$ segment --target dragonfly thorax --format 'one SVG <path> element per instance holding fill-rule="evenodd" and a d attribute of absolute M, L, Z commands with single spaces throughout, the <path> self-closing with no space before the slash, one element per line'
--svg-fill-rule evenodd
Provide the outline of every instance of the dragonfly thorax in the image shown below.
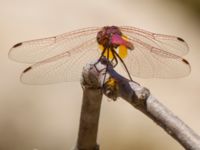
<path fill-rule="evenodd" d="M 106 26 L 102 28 L 102 30 L 97 33 L 97 40 L 98 44 L 103 46 L 105 48 L 116 48 L 120 45 L 119 44 L 113 43 L 112 40 L 113 35 L 123 36 L 122 35 L 122 33 L 118 27 L 114 26 Z"/>

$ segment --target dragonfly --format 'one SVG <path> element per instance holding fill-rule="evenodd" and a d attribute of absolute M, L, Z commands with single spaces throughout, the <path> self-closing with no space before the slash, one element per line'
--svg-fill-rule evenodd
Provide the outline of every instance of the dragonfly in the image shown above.
<path fill-rule="evenodd" d="M 81 75 L 82 69 L 85 64 L 94 60 L 99 60 L 103 57 L 105 57 L 112 63 L 114 67 L 120 63 L 127 73 L 130 79 L 132 80 L 132 76 L 143 78 L 177 78 L 186 76 L 190 74 L 191 70 L 189 62 L 182 57 L 188 53 L 189 49 L 188 44 L 180 37 L 170 35 L 158 34 L 134 27 L 128 26 L 106 26 L 102 27 L 90 27 L 76 30 L 55 36 L 22 42 L 16 44 L 9 50 L 9 58 L 18 62 L 29 64 L 31 65 L 23 71 L 19 79 L 24 83 L 29 84 L 50 84 L 52 83 L 78 81 Z"/>

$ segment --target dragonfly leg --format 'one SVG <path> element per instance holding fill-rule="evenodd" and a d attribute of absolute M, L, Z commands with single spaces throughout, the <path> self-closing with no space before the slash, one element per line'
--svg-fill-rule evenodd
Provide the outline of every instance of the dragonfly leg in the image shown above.
<path fill-rule="evenodd" d="M 101 55 L 96 63 L 94 63 L 95 69 L 99 72 L 103 71 L 102 70 L 98 70 L 96 66 L 101 60 L 103 56 L 104 58 L 104 53 L 106 52 L 106 48 L 104 48 L 101 54 Z"/>
<path fill-rule="evenodd" d="M 113 51 L 112 49 L 113 60 L 112 58 L 111 63 L 114 61 L 115 61 L 115 65 L 114 63 L 113 68 L 117 66 L 118 65 L 118 61 L 116 57 L 114 52 Z"/>
<path fill-rule="evenodd" d="M 106 65 L 106 69 L 103 81 L 103 86 L 105 82 L 108 69 L 108 62 Z M 109 50 L 107 50 L 107 60 L 109 60 Z"/>
<path fill-rule="evenodd" d="M 103 56 L 104 58 L 104 53 L 106 52 L 106 48 L 104 48 L 101 54 L 101 55 L 98 60 L 97 63 L 99 63 L 102 58 Z"/>
<path fill-rule="evenodd" d="M 118 53 L 113 50 L 113 52 L 119 59 L 122 63 L 131 81 L 133 81 L 131 76 L 128 70 L 128 69 L 125 64 L 121 57 L 117 54 Z"/>

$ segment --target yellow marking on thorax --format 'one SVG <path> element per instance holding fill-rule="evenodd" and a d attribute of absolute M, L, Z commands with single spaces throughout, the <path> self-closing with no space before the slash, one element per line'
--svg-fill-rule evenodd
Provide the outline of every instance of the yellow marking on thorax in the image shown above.
<path fill-rule="evenodd" d="M 124 45 L 121 45 L 120 44 L 118 53 L 119 55 L 122 59 L 127 57 L 127 52 L 128 54 L 127 49 Z"/>
<path fill-rule="evenodd" d="M 111 50 L 110 49 L 106 49 L 104 53 L 104 55 L 107 59 L 109 55 L 109 59 L 112 60 L 113 58 L 113 54 Z M 104 48 L 103 45 L 99 45 L 100 50 L 102 50 L 103 52 Z M 108 53 L 109 53 L 109 54 L 108 55 Z"/>
<path fill-rule="evenodd" d="M 127 52 L 128 54 L 127 49 L 124 45 L 121 45 L 116 49 L 115 50 L 119 49 L 117 50 L 119 51 L 116 51 L 122 59 L 127 57 Z M 112 51 L 110 49 L 106 49 L 105 53 L 104 51 L 104 55 L 107 59 L 108 57 L 108 55 L 110 60 L 114 58 Z M 104 49 L 103 45 L 99 45 L 99 48 L 102 52 Z"/>
<path fill-rule="evenodd" d="M 110 79 L 106 82 L 109 86 L 114 87 L 116 86 L 117 81 L 113 78 L 108 78 Z"/>
<path fill-rule="evenodd" d="M 119 48 L 119 52 L 118 52 L 120 57 L 122 58 L 122 59 L 127 57 L 128 51 L 127 52 L 127 47 L 123 45 L 120 45 Z M 124 35 L 122 35 L 122 38 L 127 41 L 128 41 L 128 38 Z"/>

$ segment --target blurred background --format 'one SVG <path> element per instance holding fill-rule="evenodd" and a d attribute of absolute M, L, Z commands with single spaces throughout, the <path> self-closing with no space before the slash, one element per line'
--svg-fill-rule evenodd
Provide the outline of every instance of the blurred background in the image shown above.
<path fill-rule="evenodd" d="M 14 62 L 8 59 L 7 55 L 10 48 L 15 44 L 22 41 L 27 40 L 51 36 L 84 27 L 94 26 L 117 25 L 126 25 L 133 26 L 148 30 L 153 32 L 180 36 L 187 41 L 190 47 L 190 52 L 185 58 L 190 62 L 192 69 L 191 74 L 187 77 L 179 79 L 144 79 L 134 78 L 134 80 L 147 87 L 151 90 L 152 94 L 171 110 L 193 129 L 196 133 L 200 134 L 200 73 L 200 0 L 95 0 L 86 0 L 82 1 L 74 0 L 34 0 L 30 1 L 24 0 L 0 0 L 0 87 L 0 150 L 70 150 L 75 146 L 78 132 L 80 112 L 82 100 L 82 90 L 79 82 L 55 84 L 55 85 L 36 86 L 24 85 L 19 81 L 19 76 L 27 65 Z M 184 150 L 179 144 L 148 118 L 121 99 L 114 102 L 108 100 L 104 98 L 101 110 L 98 138 L 101 150 L 148 150 L 171 150 L 169 149 Z"/>

